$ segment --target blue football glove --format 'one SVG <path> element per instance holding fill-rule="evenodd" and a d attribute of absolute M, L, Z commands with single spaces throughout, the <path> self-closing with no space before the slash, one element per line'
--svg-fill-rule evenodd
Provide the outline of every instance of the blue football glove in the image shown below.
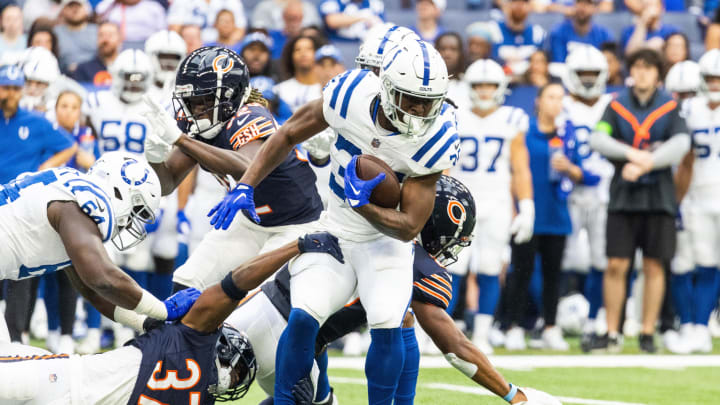
<path fill-rule="evenodd" d="M 177 215 L 177 224 L 176 228 L 178 235 L 183 235 L 181 236 L 187 237 L 190 233 L 192 228 L 191 223 L 187 217 L 183 210 L 178 210 Z"/>
<path fill-rule="evenodd" d="M 344 190 L 346 199 L 351 207 L 355 208 L 360 207 L 369 203 L 369 199 L 373 189 L 386 178 L 384 173 L 378 174 L 375 178 L 366 181 L 359 178 L 356 172 L 356 165 L 358 156 L 356 155 L 351 160 L 346 169 L 344 179 Z"/>
<path fill-rule="evenodd" d="M 168 312 L 167 320 L 172 321 L 182 318 L 190 309 L 195 302 L 201 295 L 200 291 L 194 288 L 189 288 L 177 292 L 165 300 L 164 303 Z"/>
<path fill-rule="evenodd" d="M 313 401 L 314 392 L 314 388 L 311 379 L 308 377 L 304 377 L 295 384 L 292 389 L 292 393 L 295 400 L 295 405 L 312 405 Z"/>
<path fill-rule="evenodd" d="M 162 219 L 164 211 L 163 209 L 160 209 L 157 214 L 154 222 L 150 223 L 145 223 L 144 227 L 148 235 L 149 234 L 155 232 L 159 229 Z"/>
<path fill-rule="evenodd" d="M 253 187 L 242 183 L 238 183 L 235 188 L 228 193 L 208 214 L 209 217 L 212 216 L 211 223 L 215 229 L 220 229 L 227 230 L 239 210 L 247 210 L 254 221 L 259 224 L 260 219 L 255 210 L 254 199 L 254 191 Z"/>
<path fill-rule="evenodd" d="M 344 263 L 344 259 L 337 237 L 334 236 L 327 232 L 308 234 L 298 239 L 298 248 L 301 253 L 313 252 L 318 253 L 328 253 L 341 263 Z"/>

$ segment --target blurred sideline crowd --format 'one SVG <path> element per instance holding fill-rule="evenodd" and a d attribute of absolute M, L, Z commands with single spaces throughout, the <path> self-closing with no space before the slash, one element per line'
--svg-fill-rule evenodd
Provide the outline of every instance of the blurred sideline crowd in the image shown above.
<path fill-rule="evenodd" d="M 498 260 L 499 274 L 484 274 L 475 258 L 465 257 L 453 266 L 453 300 L 447 309 L 487 354 L 497 345 L 518 351 L 530 347 L 564 351 L 570 349 L 563 336 L 580 334 L 584 351 L 621 346 L 621 335 L 641 335 L 641 350 L 656 351 L 652 337 L 658 325 L 665 349 L 678 353 L 712 351 L 711 335 L 720 335 L 714 314 L 720 287 L 715 254 L 693 257 L 693 250 L 720 248 L 720 230 L 690 227 L 678 212 L 693 175 L 691 158 L 664 165 L 660 180 L 641 169 L 648 156 L 634 156 L 638 167 L 635 179 L 661 185 L 674 178 L 676 192 L 670 208 L 650 203 L 630 210 L 670 217 L 672 222 L 626 218 L 606 227 L 608 205 L 612 208 L 611 171 L 597 174 L 601 179 L 590 185 L 582 161 L 592 153 L 589 137 L 611 97 L 598 107 L 603 93 L 632 94 L 632 88 L 663 88 L 679 100 L 701 94 L 715 110 L 720 87 L 720 18 L 717 0 L 624 0 L 492 0 L 362 0 L 181 0 L 0 0 L 0 66 L 7 66 L 0 77 L 0 159 L 7 163 L 0 170 L 0 185 L 22 173 L 66 165 L 85 171 L 102 153 L 117 149 L 118 138 L 141 149 L 145 128 L 135 107 L 143 94 L 151 94 L 171 109 L 175 68 L 188 53 L 210 44 L 235 50 L 248 64 L 252 87 L 261 91 L 280 125 L 300 106 L 319 97 L 325 82 L 353 66 L 358 47 L 368 31 L 389 22 L 406 25 L 439 50 L 452 77 L 448 97 L 463 111 L 473 110 L 476 84 L 463 80 L 467 67 L 480 60 L 494 60 L 503 71 L 496 83 L 499 104 L 517 107 L 530 117 L 525 135 L 534 187 L 534 236 L 502 245 Z M 92 353 L 113 344 L 122 345 L 134 332 L 103 319 L 95 309 L 79 300 L 63 271 L 28 280 L 5 281 L 0 291 L 12 340 L 44 339 L 50 351 Z M 147 231 L 154 235 L 129 254 L 116 254 L 117 263 L 157 297 L 164 300 L 172 290 L 172 275 L 210 228 L 206 214 L 225 192 L 207 172 L 197 171 L 163 204 L 161 220 Z M 664 124 L 670 137 L 682 133 L 693 136 L 704 129 L 687 128 L 678 106 L 672 120 L 644 128 L 651 132 Z M 356 355 L 367 349 L 370 338 L 358 332 L 345 339 L 344 352 Z M 704 144 L 693 142 L 696 157 L 719 157 L 713 139 Z M 631 248 L 607 259 L 606 242 L 613 236 Z M 569 116 L 575 113 L 594 115 L 584 135 Z M 568 111 L 566 99 L 581 101 L 599 112 Z M 564 62 L 587 47 L 597 49 L 575 65 Z M 634 106 L 641 110 L 666 96 L 663 91 Z M 437 352 L 428 338 L 420 341 L 424 352 Z M 642 198 L 667 200 L 668 189 Z M 712 232 L 702 247 L 695 242 L 703 232 Z M 470 157 L 462 151 L 458 177 Z M 595 187 L 598 192 L 580 194 L 582 187 Z M 555 138 L 564 138 L 565 146 L 552 146 Z M 613 311 L 604 322 L 608 301 Z M 695 64 L 704 53 L 708 63 Z M 476 245 L 486 242 L 476 232 Z M 570 132 L 576 145 L 567 147 Z"/>

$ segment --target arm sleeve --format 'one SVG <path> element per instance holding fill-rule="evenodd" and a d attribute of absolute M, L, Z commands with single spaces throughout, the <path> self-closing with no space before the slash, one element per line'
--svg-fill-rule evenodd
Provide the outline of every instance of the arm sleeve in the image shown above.
<path fill-rule="evenodd" d="M 616 139 L 616 119 L 614 111 L 608 106 L 603 115 L 603 116 L 590 136 L 590 147 L 609 159 L 616 160 L 625 160 L 627 152 L 630 148 L 630 146 Z"/>
<path fill-rule="evenodd" d="M 653 152 L 653 169 L 658 169 L 667 167 L 679 163 L 685 155 L 690 150 L 691 140 L 689 134 L 685 133 L 679 133 L 674 135 Z"/>

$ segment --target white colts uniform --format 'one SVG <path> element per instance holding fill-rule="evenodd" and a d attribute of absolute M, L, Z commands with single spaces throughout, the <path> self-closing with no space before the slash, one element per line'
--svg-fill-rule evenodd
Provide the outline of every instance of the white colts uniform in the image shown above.
<path fill-rule="evenodd" d="M 686 121 L 693 138 L 695 158 L 691 183 L 686 198 L 692 203 L 687 206 L 683 200 L 683 220 L 685 226 L 690 232 L 694 260 L 697 265 L 707 267 L 714 267 L 720 265 L 720 207 L 718 203 L 720 199 L 720 136 L 720 109 L 710 110 L 707 99 L 703 97 L 695 97 L 684 104 Z"/>
<path fill-rule="evenodd" d="M 496 276 L 500 274 L 503 266 L 504 253 L 509 244 L 512 212 L 510 145 L 517 135 L 526 133 L 528 129 L 528 116 L 520 108 L 502 106 L 488 116 L 483 118 L 468 110 L 458 111 L 458 129 L 461 141 L 461 150 L 459 164 L 451 171 L 452 175 L 468 187 L 474 197 L 476 204 L 476 224 L 474 232 L 475 242 L 461 252 L 458 262 L 449 268 L 463 275 L 468 269 L 474 273 Z"/>
<path fill-rule="evenodd" d="M 403 135 L 392 134 L 376 125 L 376 114 L 379 107 L 380 80 L 373 73 L 363 70 L 350 70 L 330 81 L 323 90 L 323 111 L 325 119 L 336 135 L 331 154 L 330 198 L 327 210 L 320 220 L 321 227 L 337 236 L 346 262 L 342 264 L 329 255 L 316 253 L 303 254 L 291 263 L 291 300 L 294 307 L 303 309 L 322 324 L 333 313 L 341 308 L 357 292 L 367 311 L 367 317 L 370 328 L 396 328 L 400 326 L 412 293 L 413 244 L 392 238 L 381 233 L 363 217 L 345 203 L 344 186 L 345 169 L 353 155 L 368 154 L 376 156 L 385 162 L 398 174 L 400 179 L 438 173 L 453 166 L 457 158 L 459 145 L 454 109 L 447 104 L 443 106 L 442 112 L 423 137 L 411 139 Z"/>
<path fill-rule="evenodd" d="M 576 141 L 579 145 L 578 150 L 584 160 L 584 167 L 601 178 L 600 183 L 594 186 L 587 186 L 577 185 L 569 196 L 569 210 L 574 232 L 567 239 L 563 262 L 563 269 L 579 271 L 587 273 L 591 267 L 601 271 L 605 269 L 607 261 L 605 248 L 606 244 L 605 236 L 607 213 L 607 206 L 609 199 L 609 184 L 614 172 L 613 166 L 604 158 L 596 152 L 592 151 L 588 143 L 590 135 L 613 97 L 609 94 L 604 94 L 591 106 L 587 105 L 568 96 L 563 99 L 563 121 L 561 125 L 565 125 L 565 120 L 569 120 L 575 128 Z M 583 238 L 583 230 L 587 239 Z"/>

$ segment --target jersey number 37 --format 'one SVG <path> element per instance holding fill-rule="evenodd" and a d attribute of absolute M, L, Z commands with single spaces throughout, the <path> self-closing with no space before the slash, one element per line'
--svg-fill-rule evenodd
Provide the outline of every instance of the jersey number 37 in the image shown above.
<path fill-rule="evenodd" d="M 192 359 L 186 359 L 186 366 L 190 375 L 186 378 L 178 378 L 178 370 L 166 370 L 164 378 L 157 378 L 162 369 L 162 361 L 158 361 L 147 383 L 147 388 L 154 391 L 177 390 L 189 390 L 196 386 L 201 377 L 201 373 L 200 366 Z M 166 404 L 141 394 L 138 400 L 138 405 L 166 405 Z M 189 405 L 200 405 L 201 396 L 201 392 L 189 392 Z"/>

